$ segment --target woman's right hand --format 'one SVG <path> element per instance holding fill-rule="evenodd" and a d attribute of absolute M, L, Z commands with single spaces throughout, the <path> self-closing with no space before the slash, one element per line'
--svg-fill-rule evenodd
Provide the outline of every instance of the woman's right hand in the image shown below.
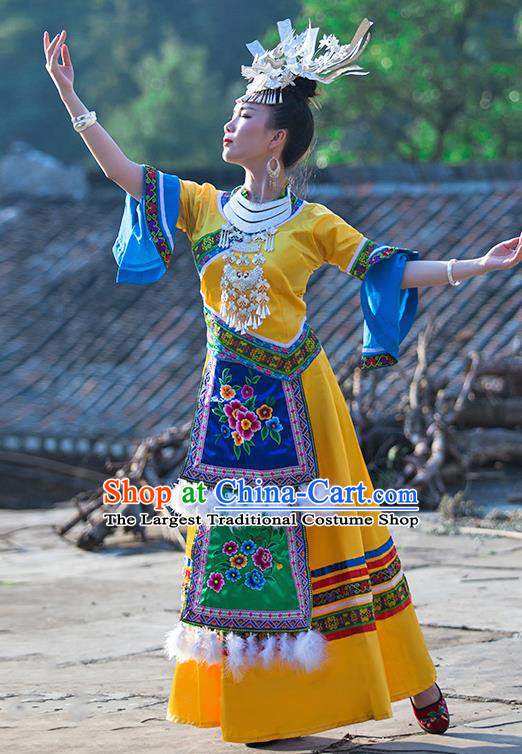
<path fill-rule="evenodd" d="M 68 48 L 65 43 L 66 31 L 64 30 L 55 36 L 50 43 L 47 29 L 44 33 L 43 41 L 46 60 L 46 68 L 61 95 L 68 92 L 73 91 L 74 73 Z M 62 63 L 59 63 L 60 50 L 62 55 Z"/>

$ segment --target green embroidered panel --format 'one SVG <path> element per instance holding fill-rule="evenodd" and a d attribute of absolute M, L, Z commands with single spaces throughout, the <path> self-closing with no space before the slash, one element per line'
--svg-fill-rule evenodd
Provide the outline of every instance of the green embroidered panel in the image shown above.
<path fill-rule="evenodd" d="M 282 611 L 299 609 L 299 600 L 290 565 L 287 536 L 284 527 L 226 526 L 214 526 L 211 531 L 200 603 L 202 606 L 228 609 L 265 610 Z"/>

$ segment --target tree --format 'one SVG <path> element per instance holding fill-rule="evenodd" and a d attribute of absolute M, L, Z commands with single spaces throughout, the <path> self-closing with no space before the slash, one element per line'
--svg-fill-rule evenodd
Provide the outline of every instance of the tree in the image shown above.
<path fill-rule="evenodd" d="M 0 64 L 5 75 L 0 79 L 0 96 L 6 116 L 0 122 L 0 153 L 15 139 L 21 139 L 67 162 L 83 163 L 87 168 L 98 170 L 96 163 L 72 128 L 67 114 L 45 69 L 42 39 L 44 30 L 48 30 L 51 37 L 65 27 L 75 72 L 75 89 L 89 109 L 95 109 L 102 125 L 112 124 L 111 136 L 119 143 L 122 128 L 122 138 L 134 156 L 142 161 L 157 159 L 167 169 L 168 162 L 178 167 L 187 154 L 192 155 L 199 166 L 207 153 L 210 166 L 222 165 L 221 142 L 223 123 L 230 117 L 234 98 L 244 91 L 246 81 L 240 75 L 240 65 L 251 60 L 244 44 L 273 24 L 274 17 L 292 15 L 298 7 L 298 0 L 269 0 L 246 11 L 242 0 L 229 0 L 225 6 L 217 0 L 152 0 L 139 4 L 131 0 L 103 0 L 33 3 L 30 12 L 16 0 L 0 0 Z M 147 92 L 147 85 L 140 73 L 144 67 L 150 72 L 155 61 L 162 69 L 162 76 L 167 76 L 165 87 Z M 156 144 L 151 132 L 156 116 L 161 124 L 157 137 L 163 148 Z M 139 123 L 131 124 L 135 114 L 145 118 L 146 138 Z M 175 50 L 182 40 L 184 65 L 176 58 Z M 178 144 L 181 132 L 185 137 L 182 149 L 172 152 L 172 144 Z M 179 103 L 183 98 L 192 110 L 191 119 Z M 180 91 L 167 92 L 172 80 Z M 197 79 L 188 68 L 199 71 Z M 152 113 L 147 110 L 147 103 L 154 106 Z"/>
<path fill-rule="evenodd" d="M 206 167 L 220 157 L 225 109 L 229 104 L 223 100 L 220 76 L 211 73 L 207 64 L 207 54 L 204 48 L 193 45 L 189 46 L 172 37 L 161 45 L 159 52 L 145 55 L 139 65 L 133 66 L 132 77 L 136 86 L 137 95 L 127 103 L 111 109 L 107 114 L 107 127 L 129 158 L 139 162 L 145 161 L 161 165 L 163 169 L 177 171 L 186 168 Z"/>
<path fill-rule="evenodd" d="M 499 0 L 493 5 L 487 0 L 402 0 L 397 4 L 376 3 L 365 0 L 304 0 L 302 15 L 294 21 L 294 28 L 301 32 L 308 24 L 308 19 L 324 33 L 337 35 L 342 44 L 349 42 L 361 20 L 366 17 L 373 21 L 371 39 L 358 62 L 369 74 L 365 76 L 345 76 L 322 88 L 322 109 L 316 119 L 319 135 L 316 159 L 320 167 L 336 163 L 399 161 L 445 161 L 456 163 L 468 160 L 515 160 L 521 157 L 521 84 L 519 76 L 522 29 L 522 14 L 515 0 Z M 271 45 L 279 40 L 271 33 L 264 44 Z"/>

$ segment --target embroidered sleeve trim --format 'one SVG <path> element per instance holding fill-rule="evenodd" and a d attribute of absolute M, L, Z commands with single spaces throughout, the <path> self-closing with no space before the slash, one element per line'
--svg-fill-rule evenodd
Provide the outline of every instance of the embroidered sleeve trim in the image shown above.
<path fill-rule="evenodd" d="M 362 281 L 370 265 L 377 263 L 383 259 L 392 256 L 398 252 L 404 250 L 399 247 L 381 244 L 370 239 L 365 239 L 360 247 L 356 252 L 346 272 Z"/>
<path fill-rule="evenodd" d="M 168 242 L 161 225 L 159 215 L 159 200 L 158 173 L 157 169 L 152 166 L 144 164 L 144 182 L 145 180 L 144 193 L 145 217 L 149 232 L 159 254 L 165 265 L 165 270 L 169 267 L 172 255 L 172 249 Z"/>
<path fill-rule="evenodd" d="M 392 366 L 398 362 L 390 353 L 383 352 L 376 355 L 367 355 L 363 354 L 360 358 L 359 363 L 359 367 L 362 369 L 377 368 L 381 367 Z"/>

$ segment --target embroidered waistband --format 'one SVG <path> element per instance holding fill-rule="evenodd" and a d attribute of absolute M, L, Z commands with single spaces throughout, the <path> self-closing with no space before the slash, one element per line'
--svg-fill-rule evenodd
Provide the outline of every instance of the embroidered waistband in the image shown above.
<path fill-rule="evenodd" d="M 207 342 L 208 346 L 217 358 L 225 358 L 235 360 L 271 376 L 286 380 L 290 380 L 305 370 L 321 351 L 321 344 L 317 336 L 310 326 L 305 322 L 302 332 L 298 339 L 288 347 L 266 342 L 248 333 L 242 334 L 234 330 L 220 317 L 204 305 L 204 315 L 207 327 Z"/>

